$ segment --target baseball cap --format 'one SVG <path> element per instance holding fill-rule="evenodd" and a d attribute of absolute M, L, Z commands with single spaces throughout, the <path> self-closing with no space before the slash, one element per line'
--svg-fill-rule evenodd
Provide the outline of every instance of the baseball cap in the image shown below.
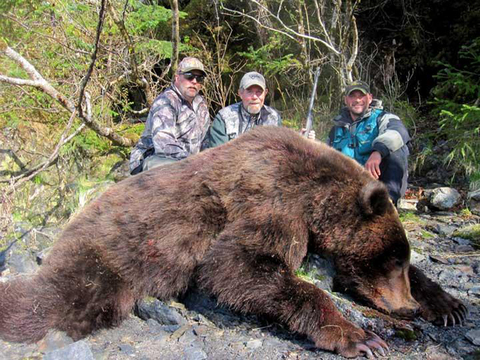
<path fill-rule="evenodd" d="M 370 86 L 365 82 L 359 80 L 355 80 L 357 81 L 353 81 L 350 85 L 347 86 L 345 90 L 345 94 L 348 96 L 349 94 L 355 90 L 359 90 L 360 91 L 364 94 L 369 94 L 370 92 Z"/>
<path fill-rule="evenodd" d="M 240 84 L 240 89 L 246 89 L 253 85 L 257 85 L 261 87 L 264 91 L 266 89 L 266 85 L 265 78 L 260 73 L 256 72 L 247 72 L 242 78 Z"/>
<path fill-rule="evenodd" d="M 188 71 L 196 70 L 201 71 L 205 76 L 206 74 L 203 64 L 200 61 L 200 60 L 194 57 L 186 57 L 178 64 L 178 68 L 177 71 L 181 73 L 190 72 Z"/>

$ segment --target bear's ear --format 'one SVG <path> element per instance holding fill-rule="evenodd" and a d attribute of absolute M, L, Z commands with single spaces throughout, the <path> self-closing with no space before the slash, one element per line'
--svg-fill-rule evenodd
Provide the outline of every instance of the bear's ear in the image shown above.
<path fill-rule="evenodd" d="M 386 187 L 381 182 L 377 181 L 373 181 L 368 183 L 360 190 L 359 197 L 359 204 L 362 209 L 364 214 L 368 216 L 375 215 L 383 215 L 387 209 L 390 205 L 390 201 L 388 193 Z"/>

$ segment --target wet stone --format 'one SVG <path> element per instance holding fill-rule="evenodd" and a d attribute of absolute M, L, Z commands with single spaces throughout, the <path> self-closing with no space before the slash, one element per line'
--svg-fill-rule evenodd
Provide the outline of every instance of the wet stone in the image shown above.
<path fill-rule="evenodd" d="M 75 342 L 68 336 L 64 332 L 56 331 L 50 331 L 45 338 L 42 339 L 39 343 L 39 351 L 44 352 L 49 352 L 58 349 L 63 348 Z"/>
<path fill-rule="evenodd" d="M 120 344 L 119 347 L 120 352 L 127 355 L 131 356 L 135 354 L 135 348 L 132 346 L 128 344 Z"/>
<path fill-rule="evenodd" d="M 436 346 L 430 346 L 426 349 L 425 353 L 425 357 L 426 359 L 445 360 L 453 360 L 453 358 L 442 349 L 435 345 Z"/>
<path fill-rule="evenodd" d="M 263 343 L 262 340 L 256 339 L 257 340 L 252 340 L 245 343 L 245 346 L 249 349 L 257 349 L 261 347 L 262 347 Z"/>
<path fill-rule="evenodd" d="M 10 257 L 8 261 L 8 267 L 11 273 L 26 274 L 31 274 L 35 273 L 38 268 L 37 264 L 29 254 L 23 253 L 11 253 Z"/>
<path fill-rule="evenodd" d="M 67 359 L 72 360 L 94 360 L 93 354 L 89 346 L 86 342 L 82 340 L 69 345 L 60 349 L 49 352 L 44 355 L 43 360 L 63 360 Z"/>
<path fill-rule="evenodd" d="M 456 227 L 447 225 L 444 225 L 438 224 L 435 229 L 438 234 L 442 236 L 449 236 L 453 234 L 456 229 Z"/>
<path fill-rule="evenodd" d="M 184 352 L 185 358 L 183 359 L 188 360 L 204 360 L 208 358 L 207 354 L 203 350 L 202 348 L 195 346 L 191 347 L 188 347 Z"/>
<path fill-rule="evenodd" d="M 462 238 L 463 237 L 452 237 L 452 240 L 456 243 L 460 245 L 470 245 L 470 240 Z"/>
<path fill-rule="evenodd" d="M 185 331 L 185 332 L 179 339 L 180 342 L 186 344 L 191 344 L 197 341 L 197 337 L 192 329 Z"/>
<path fill-rule="evenodd" d="M 459 253 L 466 252 L 470 252 L 474 251 L 474 248 L 470 245 L 460 245 L 455 248 L 455 252 Z"/>
<path fill-rule="evenodd" d="M 173 333 L 180 329 L 182 327 L 179 325 L 163 325 L 165 326 L 161 326 L 162 330 L 169 333 Z"/>
<path fill-rule="evenodd" d="M 465 275 L 471 276 L 475 275 L 474 271 L 472 267 L 467 265 L 459 265 L 461 266 L 456 266 L 456 270 L 460 271 L 463 274 L 467 274 Z"/>
<path fill-rule="evenodd" d="M 468 294 L 471 295 L 478 297 L 480 297 L 480 285 L 476 285 L 474 286 L 468 290 Z"/>
<path fill-rule="evenodd" d="M 449 264 L 449 260 L 437 255 L 430 255 L 429 257 L 432 261 L 447 265 Z"/>
<path fill-rule="evenodd" d="M 426 257 L 418 252 L 413 250 L 411 252 L 411 262 L 414 263 L 418 263 L 426 259 Z"/>
<path fill-rule="evenodd" d="M 198 326 L 194 326 L 193 332 L 194 330 L 195 335 L 200 336 L 207 336 L 209 333 L 209 328 L 205 326 L 201 326 L 202 325 Z"/>
<path fill-rule="evenodd" d="M 161 324 L 168 325 L 182 325 L 186 323 L 185 319 L 179 312 L 176 308 L 170 307 L 163 302 L 157 299 L 148 298 L 139 302 L 136 309 L 136 313 L 140 318 L 144 320 L 153 319 L 157 321 Z"/>

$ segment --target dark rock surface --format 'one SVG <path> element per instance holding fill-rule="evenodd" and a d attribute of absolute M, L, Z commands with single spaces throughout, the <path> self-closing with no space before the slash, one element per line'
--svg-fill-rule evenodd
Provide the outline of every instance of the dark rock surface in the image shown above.
<path fill-rule="evenodd" d="M 35 359 L 82 359 L 111 360 L 134 359 L 147 360 L 154 359 L 171 360 L 184 359 L 193 360 L 256 359 L 260 360 L 287 359 L 305 360 L 310 359 L 341 359 L 341 357 L 327 352 L 316 350 L 308 340 L 264 319 L 238 314 L 218 305 L 215 300 L 205 296 L 192 289 L 185 297 L 166 304 L 150 297 L 140 303 L 130 317 L 118 327 L 99 331 L 78 342 L 74 342 L 64 334 L 57 331 L 51 331 L 47 337 L 35 344 L 17 344 L 0 341 L 0 360 Z M 480 359 L 480 314 L 478 307 L 480 300 L 480 253 L 470 241 L 453 235 L 458 228 L 480 223 L 480 216 L 462 216 L 458 213 L 448 212 L 431 212 L 402 217 L 412 248 L 412 263 L 424 270 L 431 278 L 438 282 L 449 292 L 463 301 L 470 311 L 469 319 L 464 326 L 438 327 L 419 319 L 410 322 L 397 320 L 357 304 L 337 293 L 331 293 L 331 297 L 345 316 L 361 326 L 373 330 L 388 342 L 391 351 L 386 359 Z M 8 251 L 7 268 L 0 277 L 0 281 L 5 281 L 23 272 L 34 272 L 38 259 L 51 244 L 48 239 L 37 234 L 57 234 L 56 229 L 38 229 L 25 236 Z M 303 268 L 318 286 L 330 292 L 333 269 L 327 260 L 312 255 Z"/>

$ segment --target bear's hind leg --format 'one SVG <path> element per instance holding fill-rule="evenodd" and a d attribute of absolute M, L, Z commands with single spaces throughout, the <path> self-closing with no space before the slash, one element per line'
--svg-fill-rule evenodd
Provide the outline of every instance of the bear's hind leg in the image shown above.
<path fill-rule="evenodd" d="M 120 276 L 104 265 L 101 258 L 92 251 L 85 251 L 82 255 L 74 258 L 68 267 L 63 267 L 57 271 L 53 271 L 53 265 L 48 265 L 42 270 L 41 275 L 45 283 L 51 284 L 56 291 L 58 297 L 56 314 L 57 318 L 55 327 L 60 330 L 66 331 L 68 335 L 75 339 L 82 338 L 96 330 L 117 325 L 126 317 L 134 306 L 135 298 L 133 292 L 125 281 Z"/>

